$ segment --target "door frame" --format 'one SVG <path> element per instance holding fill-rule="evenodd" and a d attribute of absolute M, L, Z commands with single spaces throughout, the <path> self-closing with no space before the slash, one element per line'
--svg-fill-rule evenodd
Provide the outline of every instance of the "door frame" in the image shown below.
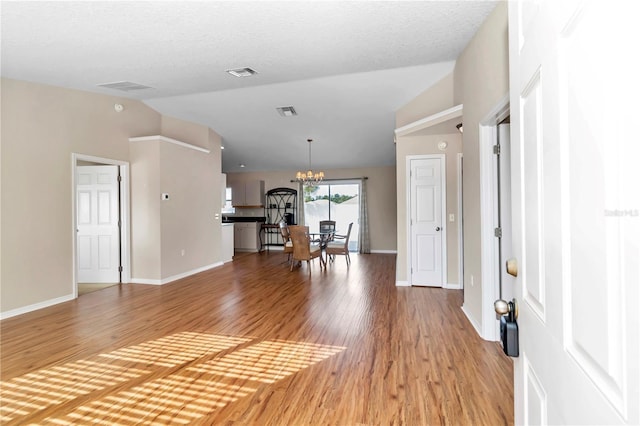
<path fill-rule="evenodd" d="M 463 207 L 464 209 L 463 200 L 463 168 L 464 164 L 463 159 L 463 153 L 457 153 L 457 218 L 458 246 L 458 282 L 459 280 L 458 289 L 464 289 L 464 244 L 463 221 Z"/>
<path fill-rule="evenodd" d="M 447 233 L 446 194 L 446 154 L 424 154 L 422 155 L 410 155 L 406 156 L 406 193 L 407 207 L 406 211 L 407 235 L 407 281 L 409 286 L 413 286 L 411 273 L 412 263 L 412 236 L 411 213 L 411 205 L 412 201 L 411 194 L 411 161 L 425 159 L 439 159 L 441 168 L 441 209 L 442 231 L 441 256 L 442 280 L 441 287 L 446 288 L 448 280 L 447 267 L 448 263 L 447 256 Z"/>
<path fill-rule="evenodd" d="M 495 315 L 494 303 L 499 297 L 500 292 L 498 275 L 500 266 L 498 256 L 498 242 L 494 235 L 495 219 L 498 213 L 495 208 L 497 197 L 497 189 L 496 180 L 497 172 L 493 148 L 497 140 L 498 124 L 510 114 L 510 105 L 509 94 L 506 94 L 479 123 L 480 175 L 480 215 L 481 247 L 482 295 L 482 318 L 481 337 L 486 340 L 493 341 L 499 341 L 499 320 Z"/>
<path fill-rule="evenodd" d="M 129 175 L 129 163 L 125 161 L 116 160 L 93 156 L 76 153 L 71 153 L 72 180 L 71 184 L 72 200 L 72 271 L 72 290 L 73 298 L 78 298 L 77 265 L 77 212 L 76 189 L 77 184 L 76 169 L 78 161 L 85 161 L 97 163 L 105 165 L 114 165 L 119 166 L 121 179 L 119 185 L 120 194 L 119 201 L 119 209 L 121 222 L 119 240 L 120 238 L 120 266 L 122 266 L 121 283 L 129 283 L 131 279 L 130 259 L 131 255 L 130 238 L 130 217 L 129 212 L 130 208 Z"/>

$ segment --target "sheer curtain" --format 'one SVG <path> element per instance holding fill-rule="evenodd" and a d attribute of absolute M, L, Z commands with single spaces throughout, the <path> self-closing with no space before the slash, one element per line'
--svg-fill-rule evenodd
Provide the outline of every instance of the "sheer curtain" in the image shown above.
<path fill-rule="evenodd" d="M 367 254 L 370 253 L 370 248 L 369 229 L 368 218 L 367 195 L 367 179 L 363 178 L 361 181 L 361 192 L 360 212 L 359 249 L 359 253 L 363 253 Z"/>

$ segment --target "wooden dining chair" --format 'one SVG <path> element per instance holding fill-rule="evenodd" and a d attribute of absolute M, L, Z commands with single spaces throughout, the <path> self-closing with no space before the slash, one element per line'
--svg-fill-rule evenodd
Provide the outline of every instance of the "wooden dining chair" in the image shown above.
<path fill-rule="evenodd" d="M 290 236 L 293 243 L 293 250 L 290 271 L 293 271 L 293 266 L 296 261 L 307 261 L 309 273 L 311 273 L 310 266 L 310 261 L 316 258 L 320 258 L 320 267 L 326 266 L 325 262 L 322 256 L 322 251 L 319 244 L 311 244 L 308 226 L 296 225 L 292 225 L 287 228 L 289 228 Z"/>
<path fill-rule="evenodd" d="M 289 227 L 286 222 L 282 221 L 279 224 L 281 234 L 283 242 L 283 250 L 286 255 L 287 253 L 287 262 L 290 263 L 292 262 L 291 258 L 293 251 L 293 243 L 290 237 Z"/>
<path fill-rule="evenodd" d="M 349 240 L 353 222 L 349 224 L 347 233 L 344 235 L 335 235 L 334 240 L 327 243 L 325 250 L 326 255 L 329 260 L 329 258 L 333 261 L 335 255 L 344 255 L 348 266 L 350 264 L 349 247 Z"/>

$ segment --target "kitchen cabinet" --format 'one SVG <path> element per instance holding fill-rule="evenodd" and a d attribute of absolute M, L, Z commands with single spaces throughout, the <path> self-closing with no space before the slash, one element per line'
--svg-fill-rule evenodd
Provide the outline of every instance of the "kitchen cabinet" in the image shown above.
<path fill-rule="evenodd" d="M 265 184 L 263 180 L 258 181 L 238 182 L 231 185 L 232 191 L 232 201 L 233 207 L 263 207 L 265 198 Z"/>
<path fill-rule="evenodd" d="M 258 251 L 260 246 L 259 237 L 260 224 L 256 222 L 242 222 L 238 223 L 234 223 L 234 244 L 235 250 L 242 251 Z"/>
<path fill-rule="evenodd" d="M 230 223 L 223 223 L 222 226 L 222 242 L 221 240 L 222 248 L 222 260 L 224 264 L 233 260 L 234 248 L 234 224 Z"/>

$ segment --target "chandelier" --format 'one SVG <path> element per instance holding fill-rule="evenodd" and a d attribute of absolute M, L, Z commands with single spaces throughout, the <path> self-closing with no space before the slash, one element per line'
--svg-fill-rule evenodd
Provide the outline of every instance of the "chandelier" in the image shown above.
<path fill-rule="evenodd" d="M 296 175 L 296 180 L 304 185 L 313 186 L 317 184 L 324 179 L 324 172 L 320 171 L 315 173 L 311 168 L 311 143 L 314 139 L 306 139 L 309 144 L 309 167 L 307 171 L 298 171 Z"/>

